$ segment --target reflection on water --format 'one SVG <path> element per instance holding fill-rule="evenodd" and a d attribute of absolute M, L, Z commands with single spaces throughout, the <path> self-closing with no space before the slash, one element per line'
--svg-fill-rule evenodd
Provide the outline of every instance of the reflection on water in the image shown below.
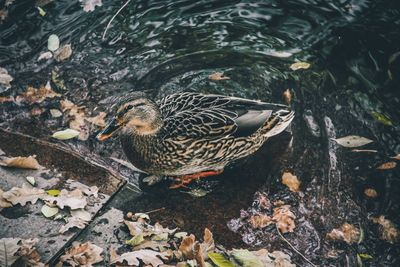
<path fill-rule="evenodd" d="M 289 87 L 294 91 L 293 107 L 297 114 L 293 127 L 293 148 L 288 157 L 266 175 L 268 181 L 263 190 L 269 192 L 272 198 L 282 197 L 298 209 L 299 230 L 287 238 L 301 250 L 307 252 L 312 260 L 325 266 L 335 266 L 335 259 L 324 260 L 333 249 L 337 252 L 340 264 L 354 266 L 356 253 L 366 253 L 374 256 L 372 266 L 396 266 L 399 249 L 378 240 L 375 226 L 368 221 L 367 215 L 384 214 L 400 225 L 399 208 L 399 169 L 379 173 L 375 169 L 377 164 L 400 152 L 399 119 L 399 104 L 400 58 L 399 54 L 400 32 L 400 10 L 396 1 L 347 0 L 233 1 L 133 1 L 117 16 L 103 41 L 101 37 L 109 20 L 125 1 L 106 1 L 92 13 L 84 13 L 78 1 L 56 0 L 44 6 L 46 17 L 40 17 L 32 1 L 17 1 L 8 8 L 8 17 L 0 25 L 0 67 L 6 67 L 15 79 L 11 93 L 22 92 L 27 85 L 41 85 L 50 79 L 51 71 L 55 69 L 65 81 L 67 91 L 62 92 L 75 102 L 93 108 L 109 97 L 121 95 L 133 90 L 148 90 L 155 97 L 186 90 L 233 95 L 274 102 L 282 102 L 282 92 Z M 366 230 L 366 240 L 361 245 L 350 247 L 322 243 L 326 232 L 344 221 L 358 223 Z M 379 154 L 356 154 L 335 146 L 328 138 L 351 134 L 363 135 L 376 141 L 370 148 L 379 150 Z M 68 62 L 37 61 L 39 54 L 46 50 L 48 36 L 53 33 L 60 35 L 61 43 L 72 43 L 73 55 Z M 238 230 L 247 244 L 280 248 L 284 246 L 271 231 L 258 232 L 243 227 Z M 279 183 L 280 173 L 287 168 L 293 169 L 303 182 L 304 196 L 290 195 Z M 119 150 L 109 143 L 100 145 L 91 138 L 85 145 L 105 156 L 120 154 Z M 290 64 L 298 60 L 312 62 L 311 70 L 294 72 L 289 69 Z M 220 70 L 232 79 L 219 82 L 209 81 L 208 74 Z M 366 200 L 362 194 L 365 187 L 374 187 L 380 195 L 376 200 Z M 385 115 L 393 125 L 378 120 L 376 114 Z M 267 171 L 266 166 L 260 163 L 253 168 Z M 23 131 L 29 131 L 18 123 L 13 128 Z M 238 217 L 240 208 L 247 209 L 235 203 Z M 231 218 L 225 218 L 220 223 L 224 226 Z M 107 105 L 100 105 L 99 109 L 107 110 Z"/>

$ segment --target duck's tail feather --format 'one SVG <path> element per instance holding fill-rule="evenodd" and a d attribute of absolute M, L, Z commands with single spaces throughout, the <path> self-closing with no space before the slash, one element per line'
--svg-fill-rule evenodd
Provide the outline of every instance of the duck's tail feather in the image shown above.
<path fill-rule="evenodd" d="M 280 109 L 280 110 L 275 111 L 270 118 L 264 125 L 262 128 L 260 133 L 266 138 L 268 138 L 277 135 L 283 131 L 289 126 L 292 121 L 294 117 L 294 111 L 284 109 Z"/>

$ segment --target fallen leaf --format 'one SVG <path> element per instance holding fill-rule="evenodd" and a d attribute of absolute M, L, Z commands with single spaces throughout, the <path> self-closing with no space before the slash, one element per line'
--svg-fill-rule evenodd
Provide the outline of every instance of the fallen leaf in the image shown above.
<path fill-rule="evenodd" d="M 46 265 L 41 262 L 41 257 L 34 246 L 39 242 L 39 239 L 35 238 L 31 239 L 22 239 L 20 243 L 20 249 L 18 253 L 23 259 L 27 266 L 40 267 L 46 267 L 44 266 Z"/>
<path fill-rule="evenodd" d="M 53 133 L 52 137 L 56 139 L 62 140 L 66 140 L 74 138 L 78 136 L 79 136 L 80 132 L 73 129 L 65 129 L 65 130 L 54 132 L 56 133 Z"/>
<path fill-rule="evenodd" d="M 82 191 L 85 195 L 90 196 L 98 197 L 98 192 L 99 190 L 97 186 L 90 186 L 90 187 L 77 181 L 70 179 L 69 178 L 66 182 L 68 188 L 73 189 L 78 189 Z"/>
<path fill-rule="evenodd" d="M 138 245 L 144 241 L 143 235 L 141 234 L 139 234 L 135 236 L 130 239 L 131 240 L 126 240 L 125 243 L 127 245 L 129 245 L 133 247 Z"/>
<path fill-rule="evenodd" d="M 295 227 L 295 221 L 294 221 L 296 217 L 293 212 L 290 211 L 290 205 L 283 205 L 273 209 L 273 215 L 272 219 L 276 222 L 276 225 L 278 228 L 282 233 L 293 232 Z"/>
<path fill-rule="evenodd" d="M 36 169 L 41 169 L 42 167 L 38 162 L 35 157 L 36 156 L 29 156 L 27 157 L 19 157 L 5 158 L 1 160 L 0 161 L 0 166 L 3 166 L 15 168 L 29 169 L 33 169 L 38 170 Z"/>
<path fill-rule="evenodd" d="M 77 210 L 72 210 L 70 211 L 71 215 L 71 216 L 79 218 L 83 220 L 84 221 L 88 221 L 86 222 L 90 221 L 92 216 L 91 215 L 89 212 L 83 209 L 75 209 Z"/>
<path fill-rule="evenodd" d="M 347 223 L 342 224 L 340 228 L 334 229 L 329 233 L 325 236 L 329 239 L 336 241 L 344 241 L 349 244 L 356 243 L 360 238 L 360 234 L 361 234 L 360 230 L 353 225 L 346 222 Z"/>
<path fill-rule="evenodd" d="M 134 250 L 147 249 L 151 249 L 155 251 L 159 251 L 162 252 L 166 250 L 170 245 L 169 243 L 165 241 L 161 241 L 145 240 L 146 241 L 142 242 L 134 247 Z"/>
<path fill-rule="evenodd" d="M 271 267 L 296 267 L 296 265 L 291 263 L 291 259 L 289 255 L 280 251 L 274 251 L 271 253 L 273 260 L 273 264 L 271 264 Z M 252 252 L 255 253 L 257 252 Z M 265 266 L 268 267 L 270 266 Z"/>
<path fill-rule="evenodd" d="M 183 238 L 181 243 L 179 247 L 179 251 L 188 259 L 194 259 L 194 252 L 195 236 L 192 234 Z"/>
<path fill-rule="evenodd" d="M 310 63 L 304 62 L 297 62 L 295 63 L 294 63 L 290 65 L 290 69 L 292 69 L 294 71 L 301 69 L 308 69 L 311 65 Z"/>
<path fill-rule="evenodd" d="M 45 204 L 45 205 L 42 206 L 41 211 L 43 215 L 47 218 L 48 218 L 55 216 L 59 211 L 60 210 L 56 207 L 51 207 Z"/>
<path fill-rule="evenodd" d="M 375 189 L 371 188 L 368 188 L 364 190 L 364 195 L 370 198 L 376 198 L 378 195 L 377 191 Z"/>
<path fill-rule="evenodd" d="M 1 68 L 0 66 L 0 84 L 5 86 L 7 88 L 11 87 L 11 81 L 13 81 L 13 77 L 7 73 L 9 72 L 4 68 Z"/>
<path fill-rule="evenodd" d="M 100 247 L 89 242 L 82 243 L 74 242 L 72 247 L 66 250 L 65 254 L 60 257 L 60 262 L 70 264 L 68 265 L 75 266 L 90 267 L 94 264 L 99 263 L 103 261 L 103 257 L 101 255 L 104 250 Z"/>
<path fill-rule="evenodd" d="M 358 147 L 363 146 L 372 142 L 374 142 L 373 141 L 367 138 L 355 135 L 350 135 L 352 136 L 348 136 L 336 139 L 332 139 L 334 140 L 340 145 L 344 147 L 349 147 L 353 148 L 354 147 Z"/>
<path fill-rule="evenodd" d="M 258 214 L 251 216 L 249 219 L 250 224 L 253 229 L 260 229 L 264 228 L 269 225 L 274 223 L 274 222 L 270 216 L 262 214 Z"/>
<path fill-rule="evenodd" d="M 290 90 L 291 89 L 286 89 L 283 93 L 283 98 L 287 105 L 290 105 L 292 100 L 292 94 Z"/>
<path fill-rule="evenodd" d="M 200 188 L 196 189 L 193 189 L 189 191 L 182 191 L 180 192 L 185 193 L 197 198 L 206 196 L 210 191 L 205 190 Z"/>
<path fill-rule="evenodd" d="M 43 8 L 42 9 L 39 5 L 37 8 L 39 12 L 40 16 L 45 16 L 46 14 L 46 13 Z"/>
<path fill-rule="evenodd" d="M 300 187 L 300 182 L 296 176 L 289 172 L 284 172 L 282 176 L 282 184 L 286 185 L 289 189 L 290 191 L 294 192 L 298 192 Z"/>
<path fill-rule="evenodd" d="M 60 42 L 59 37 L 57 35 L 53 34 L 51 34 L 48 39 L 48 50 L 55 52 L 53 51 L 55 51 L 59 48 Z"/>
<path fill-rule="evenodd" d="M 28 87 L 26 91 L 23 94 L 16 97 L 16 101 L 18 102 L 39 103 L 43 102 L 45 99 L 49 98 L 53 98 L 61 96 L 61 95 L 55 92 L 48 86 L 43 86 L 38 89 L 37 89 L 33 87 Z"/>
<path fill-rule="evenodd" d="M 261 260 L 255 255 L 251 252 L 245 249 L 234 249 L 231 254 L 234 259 L 243 267 L 264 267 L 264 266 Z"/>
<path fill-rule="evenodd" d="M 58 118 L 62 116 L 63 114 L 60 110 L 56 109 L 50 109 L 50 113 L 53 118 Z"/>
<path fill-rule="evenodd" d="M 369 260 L 374 258 L 371 256 L 371 255 L 363 253 L 360 253 L 356 255 L 360 256 L 359 257 L 365 260 Z"/>
<path fill-rule="evenodd" d="M 94 11 L 96 6 L 102 6 L 102 0 L 79 0 L 80 3 L 81 1 L 83 8 L 83 9 L 85 12 L 89 12 Z"/>
<path fill-rule="evenodd" d="M 397 163 L 392 161 L 393 162 L 387 162 L 380 165 L 375 169 L 382 170 L 392 169 L 395 168 L 397 165 Z"/>
<path fill-rule="evenodd" d="M 117 255 L 115 252 L 111 253 L 110 262 L 110 264 L 122 264 L 126 263 L 131 266 L 140 266 L 139 258 L 145 265 L 149 265 L 155 267 L 159 266 L 163 264 L 163 261 L 160 259 L 167 259 L 162 253 L 151 250 L 145 249 L 140 250 L 126 253 L 125 253 L 121 255 Z"/>
<path fill-rule="evenodd" d="M 382 215 L 378 217 L 372 217 L 371 220 L 375 223 L 380 225 L 381 227 L 381 239 L 393 244 L 399 241 L 399 231 L 393 222 L 385 218 L 386 217 Z"/>
<path fill-rule="evenodd" d="M 42 189 L 32 188 L 23 188 L 13 187 L 12 189 L 2 194 L 2 197 L 13 204 L 14 205 L 19 204 L 23 206 L 30 202 L 34 205 L 36 203 L 38 199 L 42 199 L 46 197 L 47 196 L 46 192 Z"/>
<path fill-rule="evenodd" d="M 32 176 L 27 176 L 26 179 L 32 186 L 35 186 L 36 185 L 36 181 L 34 177 Z"/>
<path fill-rule="evenodd" d="M 21 256 L 17 255 L 17 253 L 21 246 L 17 244 L 22 240 L 18 238 L 3 238 L 1 239 L 0 240 L 0 266 L 10 266 Z"/>
<path fill-rule="evenodd" d="M 51 190 L 47 190 L 46 193 L 51 196 L 55 196 L 54 197 L 58 196 L 61 192 L 60 190 L 53 189 Z"/>
<path fill-rule="evenodd" d="M 177 232 L 179 233 L 175 233 L 174 236 L 175 237 L 179 239 L 186 237 L 188 234 L 187 232 Z"/>
<path fill-rule="evenodd" d="M 97 116 L 89 118 L 86 119 L 93 124 L 98 126 L 101 127 L 105 127 L 106 125 L 106 124 L 105 120 L 104 120 L 107 114 L 108 113 L 102 112 L 100 112 Z"/>
<path fill-rule="evenodd" d="M 223 255 L 219 253 L 208 253 L 208 257 L 210 258 L 213 263 L 219 267 L 234 267 L 236 266 Z"/>
<path fill-rule="evenodd" d="M 72 102 L 68 100 L 62 100 L 61 102 L 60 100 L 61 106 L 63 111 L 67 111 L 69 119 L 70 119 L 69 123 L 69 127 L 72 129 L 79 131 L 80 133 L 78 137 L 79 139 L 84 141 L 88 139 L 89 135 L 89 126 L 86 122 L 86 117 L 85 112 L 83 107 L 80 107 L 76 105 Z"/>
<path fill-rule="evenodd" d="M 208 78 L 213 81 L 227 80 L 231 79 L 229 77 L 225 76 L 224 75 L 222 72 L 216 72 L 214 73 L 209 75 Z"/>
<path fill-rule="evenodd" d="M 7 208 L 12 206 L 12 203 L 11 203 L 4 198 L 3 195 L 4 192 L 1 188 L 0 191 L 0 211 L 3 208 Z"/>
<path fill-rule="evenodd" d="M 393 123 L 389 117 L 383 114 L 376 112 L 372 112 L 371 114 L 374 119 L 383 124 L 387 126 L 393 126 Z"/>
<path fill-rule="evenodd" d="M 61 47 L 54 52 L 54 57 L 56 60 L 57 61 L 62 61 L 68 59 L 72 54 L 72 49 L 70 44 L 66 44 Z"/>
<path fill-rule="evenodd" d="M 56 86 L 58 88 L 62 90 L 66 90 L 68 88 L 66 88 L 64 80 L 62 78 L 61 79 L 59 74 L 56 70 L 52 70 L 51 79 Z"/>
<path fill-rule="evenodd" d="M 48 52 L 44 52 L 39 55 L 38 60 L 38 61 L 50 59 L 54 56 L 53 55 L 51 52 L 47 51 Z"/>
<path fill-rule="evenodd" d="M 60 228 L 59 233 L 63 234 L 64 233 L 71 229 L 77 227 L 75 228 L 83 229 L 85 228 L 88 222 L 81 219 L 82 218 L 74 217 L 71 217 L 67 218 L 67 223 Z"/>
<path fill-rule="evenodd" d="M 391 157 L 391 158 L 396 160 L 400 160 L 400 154 L 395 155 L 397 156 Z"/>
<path fill-rule="evenodd" d="M 76 209 L 80 209 L 84 208 L 87 204 L 87 201 L 85 196 L 84 198 L 82 191 L 78 189 L 76 189 L 72 191 L 68 191 L 64 189 L 63 189 L 57 197 L 49 196 L 48 195 L 43 199 L 46 201 L 52 204 L 57 206 L 62 209 L 66 206 L 71 207 L 69 208 L 73 210 Z"/>

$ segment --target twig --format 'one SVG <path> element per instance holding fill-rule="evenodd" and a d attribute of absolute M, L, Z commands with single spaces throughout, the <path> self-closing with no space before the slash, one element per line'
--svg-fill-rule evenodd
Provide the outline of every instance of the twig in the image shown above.
<path fill-rule="evenodd" d="M 292 245 L 281 233 L 279 229 L 275 223 L 276 229 L 279 235 L 291 248 L 305 260 L 309 263 L 314 267 L 318 267 L 314 264 L 308 259 Z"/>
<path fill-rule="evenodd" d="M 148 214 L 160 211 L 165 209 L 165 207 L 161 207 L 161 208 L 156 209 L 145 212 L 141 212 L 147 214 Z"/>
<path fill-rule="evenodd" d="M 107 31 L 109 28 L 112 22 L 115 18 L 128 4 L 131 0 L 127 0 L 125 4 L 117 11 L 108 23 L 102 37 L 103 42 L 104 41 L 106 33 L 107 33 Z"/>

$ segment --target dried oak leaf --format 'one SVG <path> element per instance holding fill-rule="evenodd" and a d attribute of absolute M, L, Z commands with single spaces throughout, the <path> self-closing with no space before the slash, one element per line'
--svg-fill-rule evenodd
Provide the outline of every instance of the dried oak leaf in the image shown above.
<path fill-rule="evenodd" d="M 2 196 L 4 199 L 10 202 L 14 205 L 19 204 L 22 206 L 26 205 L 26 203 L 30 202 L 34 205 L 36 203 L 38 199 L 43 199 L 47 197 L 47 195 L 45 191 L 41 189 L 35 188 L 23 188 L 13 187 L 12 189 L 8 191 L 3 193 Z"/>
<path fill-rule="evenodd" d="M 95 245 L 90 242 L 81 243 L 77 242 L 74 242 L 72 247 L 66 250 L 65 254 L 59 258 L 61 263 L 67 263 L 72 266 L 89 267 L 93 266 L 93 264 L 98 263 L 103 261 L 103 256 L 102 258 L 101 254 L 104 250 L 100 247 Z"/>
<path fill-rule="evenodd" d="M 382 215 L 378 217 L 372 217 L 371 220 L 375 223 L 379 224 L 382 228 L 381 239 L 387 241 L 392 244 L 399 241 L 399 231 L 396 227 L 394 223 L 389 220 L 385 218 L 386 217 Z"/>
<path fill-rule="evenodd" d="M 293 212 L 290 211 L 290 205 L 283 205 L 273 209 L 273 215 L 272 219 L 276 222 L 276 225 L 278 228 L 282 233 L 293 232 L 295 227 L 295 223 L 294 221 L 296 217 Z"/>
<path fill-rule="evenodd" d="M 380 165 L 375 169 L 382 170 L 392 169 L 395 168 L 397 165 L 397 163 L 392 161 L 393 162 L 387 162 Z"/>
<path fill-rule="evenodd" d="M 266 227 L 269 225 L 274 223 L 274 222 L 270 216 L 262 214 L 257 214 L 252 216 L 251 216 L 248 221 L 249 221 L 252 228 L 255 229 L 261 229 Z"/>
<path fill-rule="evenodd" d="M 68 220 L 68 222 L 60 228 L 59 233 L 63 234 L 64 233 L 68 231 L 70 229 L 75 228 L 75 227 L 80 229 L 84 229 L 88 222 L 78 217 L 70 217 L 66 220 Z"/>
<path fill-rule="evenodd" d="M 90 187 L 77 181 L 70 179 L 69 178 L 66 182 L 67 186 L 71 189 L 78 189 L 82 191 L 86 196 L 93 196 L 97 198 L 98 196 L 98 192 L 99 190 L 97 186 L 90 186 Z"/>
<path fill-rule="evenodd" d="M 204 242 L 200 243 L 194 240 L 196 239 L 194 235 L 187 236 L 183 238 L 178 250 L 184 255 L 186 259 L 195 259 L 200 267 L 206 266 L 205 260 L 209 257 L 206 255 L 210 252 L 214 251 L 215 247 L 213 236 L 211 232 L 205 227 L 204 236 Z"/>
<path fill-rule="evenodd" d="M 18 253 L 21 257 L 23 257 L 24 262 L 28 264 L 28 266 L 39 267 L 43 267 L 46 265 L 45 264 L 41 262 L 41 257 L 34 246 L 39 242 L 39 239 L 35 238 L 31 239 L 21 240 L 20 245 L 20 249 Z"/>
<path fill-rule="evenodd" d="M 77 189 L 70 191 L 63 189 L 57 197 L 51 196 L 47 196 L 44 200 L 52 204 L 56 205 L 63 210 L 66 205 L 72 209 L 82 209 L 87 205 L 87 201 L 81 190 Z"/>
<path fill-rule="evenodd" d="M 72 54 L 72 49 L 70 44 L 66 44 L 54 52 L 54 58 L 58 61 L 62 61 L 68 59 Z"/>
<path fill-rule="evenodd" d="M 294 192 L 298 192 L 301 184 L 297 177 L 298 176 L 296 176 L 289 172 L 284 172 L 282 176 L 282 184 L 286 185 L 289 189 L 290 191 Z"/>
<path fill-rule="evenodd" d="M 88 121 L 97 126 L 101 127 L 105 127 L 106 125 L 105 118 L 107 115 L 107 113 L 103 112 L 99 112 L 98 116 L 87 118 Z"/>
<path fill-rule="evenodd" d="M 358 242 L 360 238 L 360 234 L 361 234 L 359 229 L 353 225 L 346 222 L 339 228 L 334 229 L 329 233 L 325 236 L 329 239 L 336 241 L 344 241 L 349 244 L 355 243 Z"/>
<path fill-rule="evenodd" d="M 178 250 L 188 259 L 194 259 L 194 245 L 196 241 L 194 240 L 196 239 L 194 235 L 192 234 L 189 236 L 187 236 L 183 238 Z"/>
<path fill-rule="evenodd" d="M 222 72 L 216 72 L 214 73 L 209 75 L 208 78 L 213 81 L 227 80 L 231 79 L 229 77 L 225 76 L 224 75 Z"/>
<path fill-rule="evenodd" d="M 378 195 L 377 191 L 375 189 L 371 188 L 366 188 L 364 191 L 364 195 L 370 198 L 376 198 Z"/>
<path fill-rule="evenodd" d="M 20 256 L 16 254 L 20 248 L 19 242 L 22 240 L 18 238 L 3 238 L 1 239 L 0 240 L 0 266 L 11 266 Z"/>
<path fill-rule="evenodd" d="M 147 240 L 137 245 L 132 249 L 136 250 L 145 249 L 149 249 L 162 252 L 166 250 L 170 245 L 168 242 L 164 241 L 157 241 Z"/>
<path fill-rule="evenodd" d="M 50 86 L 43 86 L 38 89 L 37 89 L 33 87 L 28 87 L 26 91 L 21 95 L 16 97 L 16 101 L 19 102 L 37 103 L 41 103 L 43 101 L 47 98 L 53 98 L 61 96 L 61 95 L 53 91 Z"/>
<path fill-rule="evenodd" d="M 113 250 L 110 251 L 110 264 L 125 264 L 124 262 L 131 266 L 140 266 L 140 259 L 145 265 L 149 265 L 155 267 L 162 265 L 163 263 L 162 259 L 167 259 L 165 255 L 162 253 L 151 250 L 145 249 L 140 250 L 126 253 L 119 255 Z"/>
<path fill-rule="evenodd" d="M 42 167 L 35 158 L 37 156 L 29 156 L 27 157 L 17 157 L 5 158 L 1 160 L 0 161 L 0 166 L 12 167 L 14 168 L 33 169 L 41 169 Z"/>
<path fill-rule="evenodd" d="M 12 203 L 11 203 L 4 198 L 3 195 L 4 192 L 1 188 L 0 191 L 0 211 L 3 208 L 7 208 L 12 206 Z"/>

